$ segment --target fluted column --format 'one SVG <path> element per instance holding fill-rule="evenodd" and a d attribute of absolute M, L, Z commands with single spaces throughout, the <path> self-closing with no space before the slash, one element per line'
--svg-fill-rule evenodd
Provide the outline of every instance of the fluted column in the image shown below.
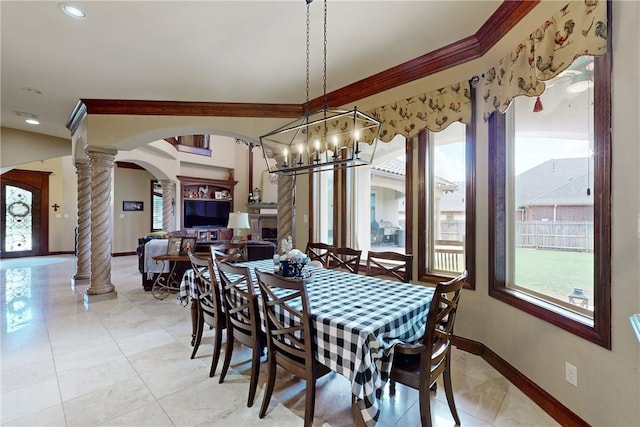
<path fill-rule="evenodd" d="M 176 197 L 175 190 L 176 192 L 176 185 L 174 181 L 168 180 L 159 180 L 162 186 L 163 206 L 163 230 L 168 232 L 176 229 L 175 213 Z"/>
<path fill-rule="evenodd" d="M 85 299 L 91 300 L 90 296 L 102 295 L 111 293 L 115 294 L 115 288 L 111 281 L 111 243 L 112 219 L 111 192 L 112 174 L 116 150 L 107 148 L 89 146 L 86 151 L 90 160 L 91 170 L 91 283 L 86 292 Z"/>
<path fill-rule="evenodd" d="M 294 248 L 295 246 L 295 235 L 294 231 L 295 217 L 295 203 L 296 191 L 295 176 L 279 176 L 278 181 L 278 206 L 277 229 L 277 236 L 278 250 L 280 250 L 280 242 L 290 236 L 294 237 Z"/>
<path fill-rule="evenodd" d="M 91 263 L 91 168 L 88 159 L 77 159 L 75 163 L 77 178 L 77 221 L 76 254 L 77 270 L 74 279 L 76 282 L 90 279 Z"/>

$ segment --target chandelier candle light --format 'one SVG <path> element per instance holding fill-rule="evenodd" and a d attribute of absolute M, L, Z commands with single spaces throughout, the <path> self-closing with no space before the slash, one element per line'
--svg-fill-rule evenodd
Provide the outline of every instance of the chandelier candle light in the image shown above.
<path fill-rule="evenodd" d="M 323 69 L 323 108 L 313 113 L 309 113 L 309 42 L 310 4 L 313 0 L 305 0 L 307 5 L 306 36 L 307 55 L 306 80 L 306 99 L 304 116 L 260 137 L 260 142 L 270 174 L 290 175 L 331 170 L 337 167 L 350 167 L 371 164 L 373 158 L 380 129 L 380 121 L 356 109 L 351 110 L 329 109 L 327 105 L 326 65 L 327 49 L 327 0 L 324 0 L 324 46 Z"/>

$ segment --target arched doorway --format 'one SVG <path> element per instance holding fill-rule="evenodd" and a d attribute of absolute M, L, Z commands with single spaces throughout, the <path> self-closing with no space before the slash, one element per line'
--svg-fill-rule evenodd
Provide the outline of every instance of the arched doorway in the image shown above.
<path fill-rule="evenodd" d="M 0 257 L 6 258 L 44 255 L 48 254 L 48 218 L 47 209 L 49 193 L 49 178 L 50 172 L 26 171 L 22 170 L 13 170 L 2 175 L 0 197 L 0 210 L 2 214 L 2 225 L 0 229 Z"/>

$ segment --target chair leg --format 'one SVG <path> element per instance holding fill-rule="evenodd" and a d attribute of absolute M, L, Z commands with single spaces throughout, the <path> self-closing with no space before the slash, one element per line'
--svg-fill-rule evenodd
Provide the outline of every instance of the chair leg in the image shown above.
<path fill-rule="evenodd" d="M 251 369 L 250 386 L 248 400 L 246 405 L 250 408 L 253 404 L 256 392 L 259 374 L 260 366 L 260 357 L 263 350 L 262 346 L 258 345 L 252 349 L 252 362 Z"/>
<path fill-rule="evenodd" d="M 396 384 L 395 380 L 391 379 L 389 381 L 389 388 L 390 394 L 391 396 L 395 395 L 396 391 Z"/>
<path fill-rule="evenodd" d="M 456 408 L 452 386 L 451 379 L 450 370 L 450 366 L 447 360 L 447 365 L 443 373 L 443 376 L 445 392 L 448 404 L 453 417 L 457 425 L 461 424 L 459 416 Z"/>
<path fill-rule="evenodd" d="M 219 383 L 223 383 L 223 382 L 228 370 L 233 350 L 234 343 L 233 328 L 227 326 L 227 337 L 225 349 L 225 358 L 222 370 L 219 379 Z"/>
<path fill-rule="evenodd" d="M 222 337 L 223 329 L 221 321 L 217 321 L 215 329 L 214 346 L 213 350 L 212 361 L 210 370 L 209 377 L 213 377 L 215 374 L 219 360 L 221 350 L 222 342 Z"/>
<path fill-rule="evenodd" d="M 305 414 L 305 418 L 304 427 L 312 427 L 313 423 L 315 404 L 315 379 L 306 379 Z"/>
<path fill-rule="evenodd" d="M 273 355 L 269 353 L 268 358 L 268 376 L 267 385 L 263 399 L 262 405 L 259 414 L 259 418 L 264 418 L 269 405 L 274 387 L 275 382 L 276 370 L 276 363 Z"/>
<path fill-rule="evenodd" d="M 430 390 L 428 384 L 424 384 L 419 390 L 419 407 L 420 411 L 421 423 L 422 427 L 431 427 L 432 425 L 430 406 Z"/>
<path fill-rule="evenodd" d="M 196 311 L 197 319 L 197 326 L 194 340 L 193 349 L 191 356 L 191 359 L 194 359 L 202 339 L 203 332 L 204 326 L 204 316 L 200 313 L 200 308 Z"/>

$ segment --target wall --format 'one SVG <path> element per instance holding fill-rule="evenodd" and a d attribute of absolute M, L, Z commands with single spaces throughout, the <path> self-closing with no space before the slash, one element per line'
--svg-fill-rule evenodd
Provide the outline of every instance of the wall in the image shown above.
<path fill-rule="evenodd" d="M 640 259 L 639 236 L 640 203 L 639 150 L 640 73 L 637 60 L 640 49 L 640 35 L 637 23 L 640 18 L 640 2 L 617 2 L 613 3 L 612 145 L 612 276 L 611 280 L 612 300 L 612 350 L 605 349 L 496 300 L 488 296 L 487 257 L 487 185 L 488 173 L 487 126 L 478 121 L 477 171 L 476 290 L 464 292 L 456 327 L 456 334 L 483 343 L 591 425 L 596 426 L 632 426 L 640 423 L 640 346 L 631 329 L 629 315 L 640 310 L 640 287 L 638 283 Z M 565 360 L 578 367 L 578 387 L 571 386 L 564 378 Z"/>
<path fill-rule="evenodd" d="M 156 178 L 145 170 L 117 167 L 114 167 L 113 228 L 112 253 L 123 253 L 135 251 L 138 239 L 151 231 L 151 220 L 152 204 L 150 192 L 151 188 L 151 181 Z M 142 201 L 144 205 L 144 211 L 123 211 L 123 201 Z"/>
<path fill-rule="evenodd" d="M 75 228 L 77 224 L 77 182 L 75 170 L 71 156 L 62 157 L 19 165 L 16 169 L 51 172 L 49 179 L 49 251 L 54 253 L 61 252 L 73 252 L 75 248 Z M 52 207 L 55 203 L 59 206 L 57 211 Z"/>

